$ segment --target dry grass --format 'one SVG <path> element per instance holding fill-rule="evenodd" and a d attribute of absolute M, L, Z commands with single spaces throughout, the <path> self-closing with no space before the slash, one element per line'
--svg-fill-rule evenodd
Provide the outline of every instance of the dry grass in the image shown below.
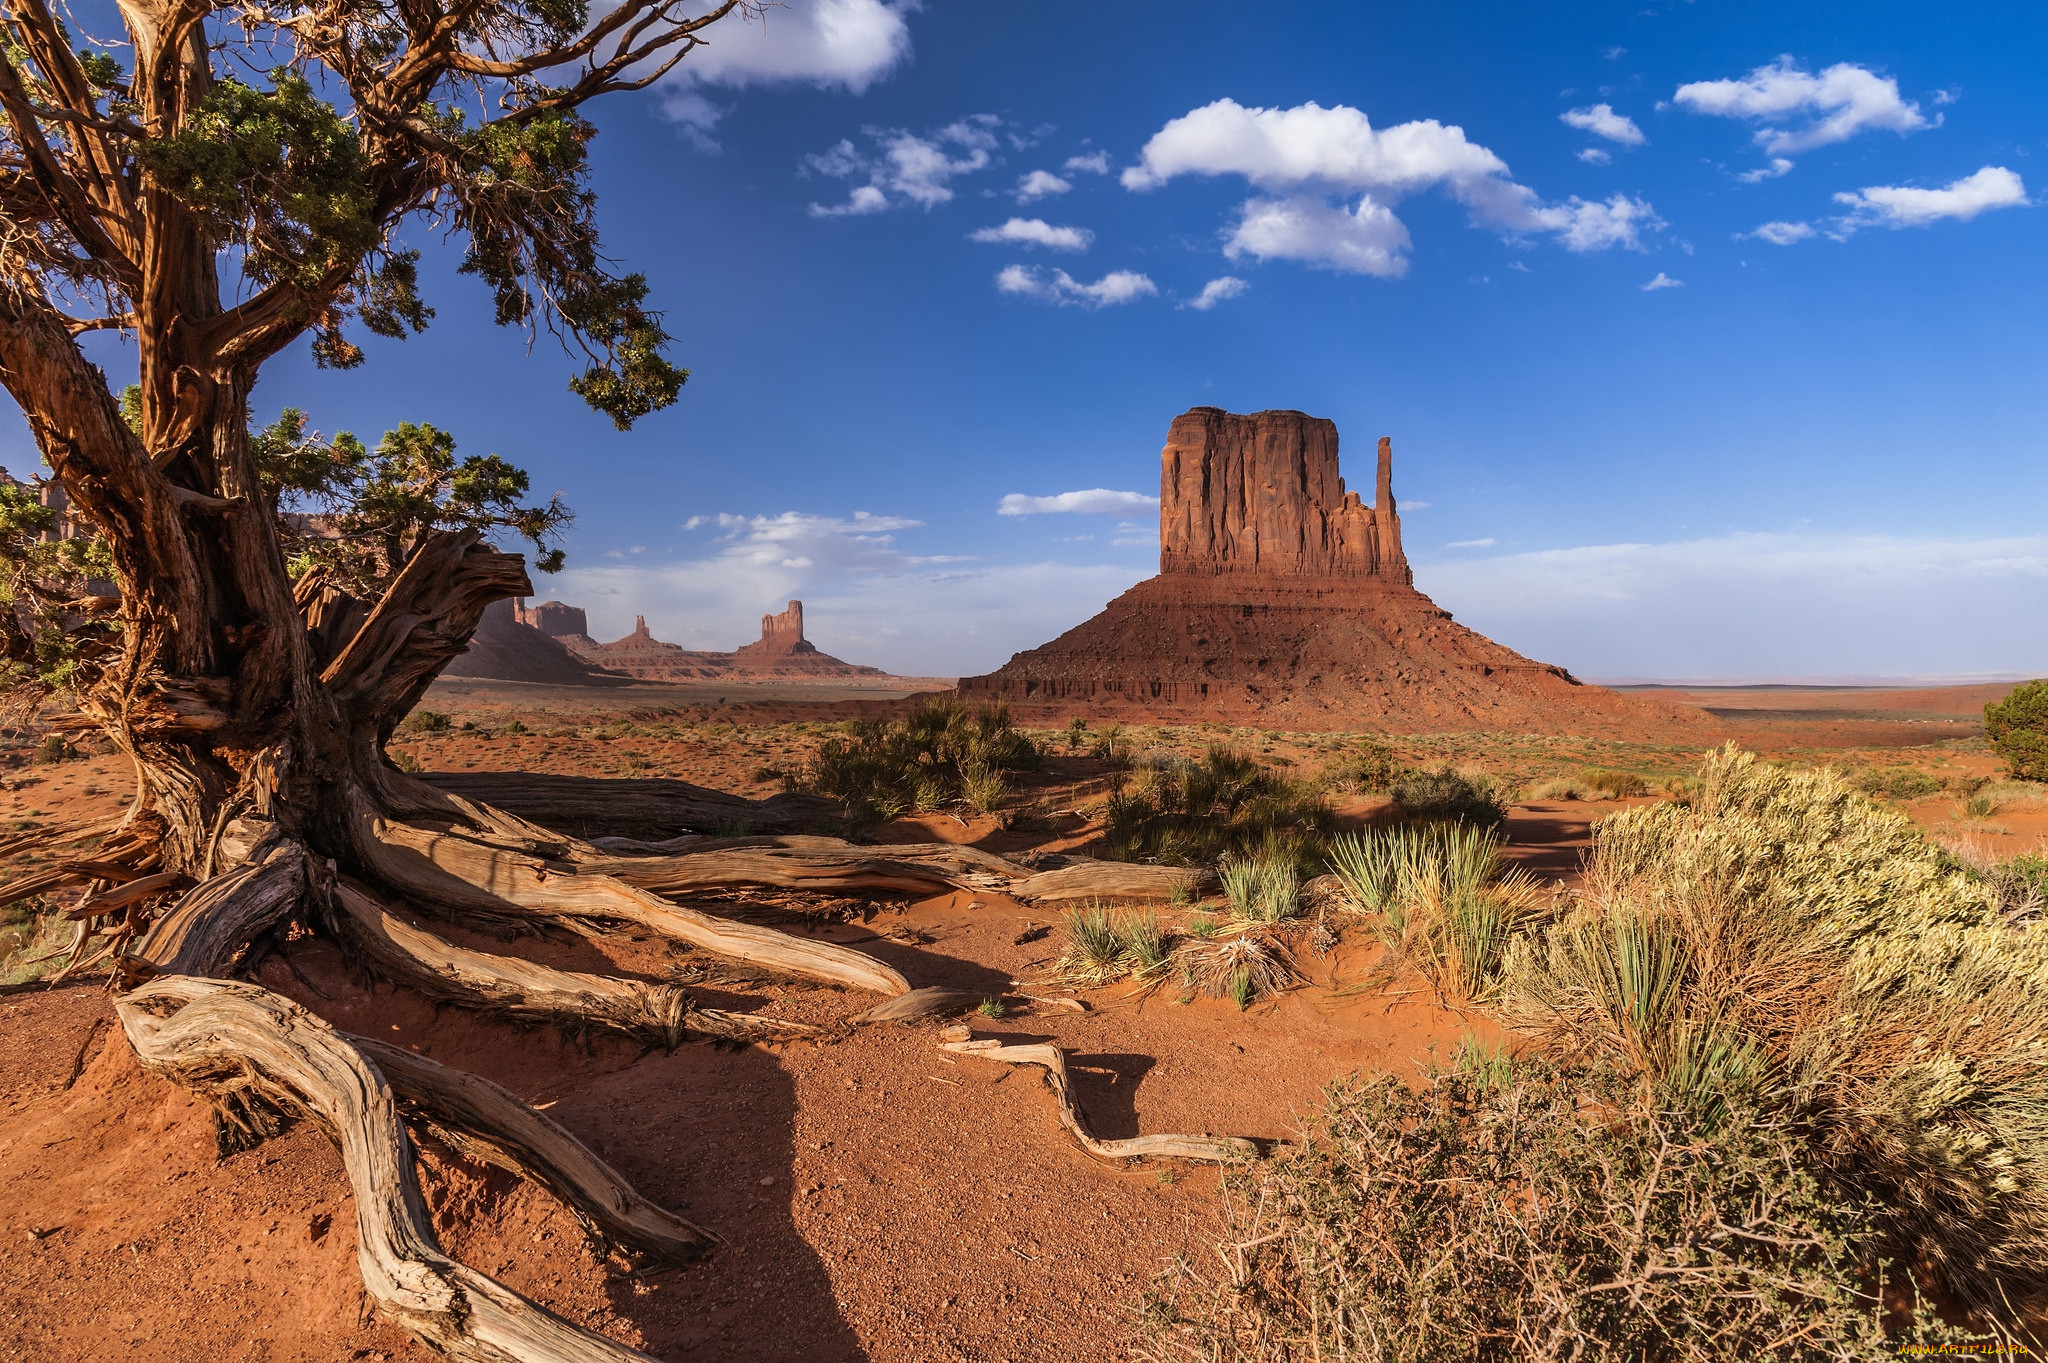
<path fill-rule="evenodd" d="M 1585 903 L 1550 931 L 1511 948 L 1505 993 L 1512 1017 L 1554 1041 L 1621 1067 L 1666 1100 L 1701 1111 L 1752 1097 L 1800 1124 L 1812 1142 L 1812 1158 L 1882 1204 L 1881 1224 L 1900 1256 L 1929 1264 L 1956 1298 L 1989 1313 L 2043 1294 L 2039 1265 L 2048 1259 L 2048 934 L 2037 914 L 2017 916 L 1994 880 L 1935 847 L 1903 814 L 1879 804 L 1830 771 L 1770 768 L 1730 746 L 1707 760 L 1691 802 L 1631 808 L 1600 823 Z"/>
<path fill-rule="evenodd" d="M 1279 934 L 1253 923 L 1240 922 L 1230 929 L 1206 938 L 1195 938 L 1179 948 L 1175 958 L 1188 988 L 1207 997 L 1231 999 L 1241 1010 L 1255 1001 L 1281 992 L 1299 982 L 1301 978 L 1287 944 Z"/>
<path fill-rule="evenodd" d="M 1716 1123 L 1633 1104 L 1624 1085 L 1596 1070 L 1566 1073 L 1519 1061 L 1430 1076 L 1419 1090 L 1391 1077 L 1336 1085 L 1294 1146 L 1272 1161 L 1244 1163 L 1225 1170 L 1225 1236 L 1215 1255 L 1175 1264 L 1144 1303 L 1144 1357 L 1210 1363 L 1547 1359 L 1679 1360 L 1702 1363 L 1742 1358 L 1870 1360 L 1907 1343 L 1938 1345 L 1957 1338 L 1934 1322 L 1886 1339 L 1876 1302 L 1865 1296 L 1876 1230 L 1861 1199 L 1800 1166 L 1798 1136 L 1741 1108 Z"/>

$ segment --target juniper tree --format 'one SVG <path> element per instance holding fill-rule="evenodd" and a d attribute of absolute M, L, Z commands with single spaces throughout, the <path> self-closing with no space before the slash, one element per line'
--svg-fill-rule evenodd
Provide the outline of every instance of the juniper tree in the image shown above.
<path fill-rule="evenodd" d="M 401 426 L 376 451 L 313 438 L 296 417 L 251 435 L 249 395 L 264 364 L 302 341 L 331 369 L 363 364 L 362 336 L 411 337 L 432 321 L 408 224 L 455 241 L 503 326 L 550 332 L 581 358 L 570 388 L 621 428 L 674 402 L 685 379 L 641 275 L 614 271 L 599 247 L 584 104 L 658 80 L 750 0 L 624 0 L 602 11 L 568 0 L 118 0 L 121 43 L 70 33 L 44 0 L 0 1 L 0 376 L 85 532 L 66 550 L 39 549 L 47 507 L 0 491 L 0 573 L 38 599 L 25 615 L 44 639 L 0 638 L 22 667 L 76 695 L 76 717 L 134 759 L 139 794 L 118 825 L 9 838 L 0 853 L 92 842 L 88 859 L 55 860 L 0 889 L 0 899 L 82 884 L 74 962 L 112 956 L 131 991 L 119 1004 L 126 1035 L 147 1067 L 213 1095 L 224 1133 L 262 1134 L 275 1106 L 313 1117 L 340 1139 L 357 1195 L 365 1285 L 380 1308 L 454 1358 L 582 1359 L 629 1356 L 441 1255 L 425 1222 L 395 1101 L 541 1179 L 609 1245 L 666 1256 L 704 1248 L 712 1237 L 639 1198 L 586 1149 L 502 1091 L 403 1052 L 338 1033 L 267 991 L 229 982 L 253 942 L 289 917 L 343 935 L 382 972 L 462 1003 L 675 1042 L 685 1035 L 783 1035 L 795 1026 L 698 1010 L 681 988 L 563 972 L 455 948 L 390 913 L 396 900 L 430 912 L 623 920 L 762 966 L 897 996 L 911 991 L 901 974 L 857 952 L 695 914 L 609 875 L 597 848 L 406 776 L 384 758 L 383 741 L 496 599 L 531 591 L 524 560 L 484 539 L 493 524 L 545 541 L 560 508 L 522 506 L 523 475 L 497 459 L 457 461 L 444 434 Z M 293 497 L 344 484 L 340 543 L 293 536 Z M 80 343 L 105 330 L 132 345 L 138 381 L 124 402 Z M 859 865 L 834 882 L 865 886 L 883 873 Z"/>

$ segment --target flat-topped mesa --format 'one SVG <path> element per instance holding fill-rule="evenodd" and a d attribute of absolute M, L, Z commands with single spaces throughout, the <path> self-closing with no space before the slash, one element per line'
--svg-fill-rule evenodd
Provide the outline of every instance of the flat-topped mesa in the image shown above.
<path fill-rule="evenodd" d="M 586 610 L 553 600 L 541 602 L 529 608 L 522 601 L 515 602 L 515 613 L 518 623 L 527 625 L 550 637 L 588 637 L 588 624 Z"/>
<path fill-rule="evenodd" d="M 1413 576 L 1402 549 L 1400 523 L 1391 485 L 1391 441 L 1380 439 L 1374 504 L 1366 505 L 1358 493 L 1347 491 L 1339 471 L 1338 434 L 1333 422 L 1296 411 L 1268 411 L 1239 416 L 1213 407 L 1197 407 L 1173 420 L 1162 456 L 1160 573 L 1213 575 L 1244 573 L 1286 576 L 1371 576 L 1409 585 Z"/>

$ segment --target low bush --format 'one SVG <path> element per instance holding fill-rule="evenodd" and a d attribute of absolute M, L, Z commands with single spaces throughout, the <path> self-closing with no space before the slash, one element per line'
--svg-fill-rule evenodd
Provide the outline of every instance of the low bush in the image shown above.
<path fill-rule="evenodd" d="M 1485 827 L 1498 827 L 1505 819 L 1510 804 L 1510 792 L 1493 778 L 1459 772 L 1446 766 L 1424 771 L 1412 772 L 1395 784 L 1392 793 L 1395 802 L 1410 818 L 1427 821 L 1458 821 Z"/>
<path fill-rule="evenodd" d="M 1655 1096 L 1708 1117 L 1719 1106 L 1756 1101 L 1798 1127 L 1817 1166 L 1871 1198 L 1891 1256 L 1928 1266 L 1954 1300 L 1991 1315 L 2043 1301 L 2039 1264 L 2048 1260 L 2048 934 L 2036 916 L 2016 915 L 1998 883 L 1930 842 L 1905 814 L 1874 802 L 1833 772 L 1770 767 L 1731 746 L 1709 757 L 1690 803 L 1633 807 L 1599 823 L 1583 904 L 1552 929 L 1511 946 L 1504 982 L 1511 1017 L 1555 1043 L 1619 1067 Z"/>
<path fill-rule="evenodd" d="M 61 734 L 49 733 L 42 738 L 35 751 L 35 761 L 46 764 L 54 764 L 66 761 L 78 755 L 76 750 Z"/>
<path fill-rule="evenodd" d="M 826 739 L 808 763 L 787 779 L 792 789 L 843 800 L 848 818 L 859 824 L 896 817 L 909 810 L 934 810 L 963 799 L 979 812 L 993 812 L 1009 791 L 1005 773 L 1036 768 L 1041 756 L 1029 737 L 1013 725 L 1006 705 L 999 703 L 971 711 L 948 697 L 922 701 L 905 721 L 852 721 L 843 736 Z"/>
<path fill-rule="evenodd" d="M 1382 743 L 1366 742 L 1354 751 L 1343 754 L 1323 768 L 1319 780 L 1326 789 L 1348 794 L 1390 794 L 1397 783 L 1408 774 L 1408 769 L 1396 761 L 1392 748 Z"/>
<path fill-rule="evenodd" d="M 1301 911 L 1298 873 L 1294 859 L 1282 850 L 1266 854 L 1227 860 L 1219 871 L 1225 896 L 1235 916 L 1248 921 L 1275 923 L 1296 917 Z"/>
<path fill-rule="evenodd" d="M 1285 1154 L 1225 1169 L 1223 1234 L 1218 1277 L 1183 1259 L 1156 1284 L 1143 1305 L 1144 1352 L 1149 1359 L 1289 1363 L 1307 1360 L 1655 1359 L 1705 1363 L 1738 1358 L 1859 1359 L 1890 1355 L 1899 1344 L 1951 1344 L 1958 1335 L 1905 1306 L 1909 1323 L 1890 1341 L 1874 1298 L 1876 1230 L 1867 1198 L 1803 1167 L 1798 1135 L 1743 1106 L 1713 1122 L 1636 1103 L 1624 1083 L 1594 1067 L 1566 1071 L 1524 1061 L 1430 1075 L 1418 1089 L 1391 1077 L 1338 1083 Z"/>
<path fill-rule="evenodd" d="M 1942 793 L 1945 787 L 1943 781 L 1929 773 L 1915 768 L 1893 767 L 1887 768 L 1869 767 L 1856 772 L 1851 779 L 1854 788 L 1867 795 L 1901 801 L 1924 799 Z"/>
<path fill-rule="evenodd" d="M 1335 830 L 1334 818 L 1321 792 L 1313 785 L 1268 772 L 1246 754 L 1213 746 L 1199 762 L 1181 758 L 1150 758 L 1139 764 L 1128 787 L 1107 801 L 1104 855 L 1109 859 L 1184 866 L 1215 865 L 1228 856 L 1291 859 L 1299 873 L 1313 870 L 1325 841 Z"/>
<path fill-rule="evenodd" d="M 2005 763 L 2014 778 L 2031 781 L 2048 781 L 2048 680 L 2035 680 L 2018 686 L 2003 699 L 1986 705 L 1984 713 L 1986 737 L 1992 748 Z"/>
<path fill-rule="evenodd" d="M 397 727 L 397 733 L 415 735 L 446 732 L 453 727 L 452 717 L 446 713 L 423 709 L 415 709 L 402 720 Z"/>

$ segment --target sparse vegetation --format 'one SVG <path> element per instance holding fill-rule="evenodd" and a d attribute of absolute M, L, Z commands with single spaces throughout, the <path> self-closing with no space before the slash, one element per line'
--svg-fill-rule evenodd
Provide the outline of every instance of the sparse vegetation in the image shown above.
<path fill-rule="evenodd" d="M 1336 827 L 1323 794 L 1310 784 L 1271 773 L 1243 753 L 1215 745 L 1198 761 L 1175 757 L 1152 758 L 1141 764 L 1128 788 L 1108 800 L 1104 855 L 1111 859 L 1186 866 L 1218 864 L 1228 855 L 1290 859 L 1299 871 L 1319 856 L 1322 844 Z"/>
<path fill-rule="evenodd" d="M 1227 861 L 1219 870 L 1224 893 L 1233 913 L 1240 919 L 1271 924 L 1294 918 L 1300 914 L 1299 877 L 1293 856 L 1279 847 L 1268 852 Z"/>
<path fill-rule="evenodd" d="M 1615 800 L 1650 794 L 1648 783 L 1637 773 L 1597 767 L 1588 767 L 1574 775 L 1553 778 L 1539 783 L 1529 791 L 1531 798 L 1541 800 Z"/>
<path fill-rule="evenodd" d="M 1933 845 L 1904 814 L 1875 803 L 1831 771 L 1771 767 L 1730 746 L 1708 759 L 1691 803 L 1637 807 L 1601 822 L 1584 905 L 1545 933 L 1512 947 L 1505 978 L 1512 1015 L 1557 1046 L 1603 1059 L 1662 1101 L 1706 1118 L 1754 1100 L 1799 1131 L 1811 1163 L 1878 1204 L 1874 1223 L 1894 1259 L 1928 1265 L 1954 1299 L 1993 1315 L 2041 1298 L 2039 1267 L 2048 1249 L 2048 941 L 2034 915 L 2013 913 L 2013 887 Z"/>
<path fill-rule="evenodd" d="M 1300 979 L 1289 948 L 1281 936 L 1262 923 L 1240 922 L 1228 930 L 1190 941 L 1179 949 L 1176 959 L 1186 984 L 1193 990 L 1211 998 L 1228 998 L 1242 1009 L 1256 1001 L 1289 988 Z"/>
<path fill-rule="evenodd" d="M 2048 680 L 2034 680 L 2018 686 L 2002 700 L 1987 704 L 1984 713 L 1986 738 L 2014 778 L 2030 781 L 2048 781 Z"/>
<path fill-rule="evenodd" d="M 1324 767 L 1320 779 L 1325 788 L 1348 794 L 1390 794 L 1397 783 L 1408 774 L 1408 770 L 1397 761 L 1392 748 L 1385 744 L 1367 741 L 1355 750 L 1344 754 Z"/>
<path fill-rule="evenodd" d="M 1489 828 L 1497 827 L 1506 819 L 1511 793 L 1502 783 L 1484 774 L 1462 772 L 1443 766 L 1425 771 L 1411 772 L 1393 786 L 1395 803 L 1412 819 L 1427 821 L 1456 821 Z"/>
<path fill-rule="evenodd" d="M 1525 1061 L 1434 1074 L 1417 1090 L 1395 1077 L 1339 1083 L 1287 1153 L 1226 1169 L 1221 1276 L 1206 1278 L 1211 1256 L 1177 1262 L 1146 1299 L 1143 1317 L 1149 1358 L 1285 1363 L 1312 1358 L 1398 1360 L 1409 1363 L 1496 1358 L 1714 1360 L 1737 1358 L 1861 1359 L 1890 1354 L 1900 1343 L 1937 1344 L 1960 1337 L 1906 1304 L 1907 1326 L 1888 1340 L 1879 1304 L 1865 1289 L 1903 1276 L 1874 1274 L 1878 1230 L 1867 1199 L 1803 1165 L 1798 1134 L 1743 1107 L 1717 1121 L 1636 1102 L 1624 1082 L 1595 1068 L 1567 1071 Z"/>
<path fill-rule="evenodd" d="M 1923 770 L 1907 767 L 1868 767 L 1855 773 L 1851 780 L 1854 788 L 1867 795 L 1901 802 L 1924 799 L 1940 794 L 1945 789 L 1942 780 Z"/>
<path fill-rule="evenodd" d="M 415 709 L 400 722 L 396 730 L 398 734 L 408 736 L 447 733 L 453 726 L 453 718 L 445 713 L 424 709 Z M 464 725 L 468 729 L 474 725 Z"/>
<path fill-rule="evenodd" d="M 825 739 L 809 763 L 790 778 L 791 788 L 843 800 L 850 821 L 887 820 L 910 809 L 936 810 L 962 799 L 979 813 L 997 809 L 1008 790 L 1005 773 L 1037 767 L 1041 756 L 1029 737 L 1013 725 L 1007 707 L 1001 703 L 973 710 L 940 696 L 920 703 L 905 721 L 852 721 L 843 736 Z"/>

